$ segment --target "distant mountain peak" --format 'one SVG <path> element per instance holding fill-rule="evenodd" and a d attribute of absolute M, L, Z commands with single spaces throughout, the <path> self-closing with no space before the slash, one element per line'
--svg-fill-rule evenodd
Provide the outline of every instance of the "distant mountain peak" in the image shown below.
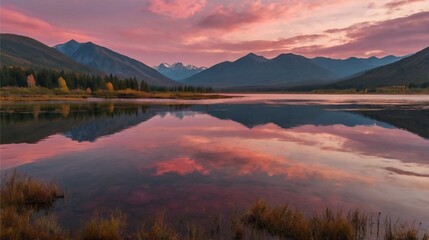
<path fill-rule="evenodd" d="M 292 53 L 291 53 L 282 53 L 277 56 L 300 56 Z"/>
<path fill-rule="evenodd" d="M 206 69 L 208 68 L 204 67 L 197 67 L 193 65 L 190 64 L 186 65 L 181 62 L 175 62 L 177 63 L 170 64 L 166 63 L 162 63 L 157 66 L 153 67 L 157 70 L 166 76 L 174 80 L 178 80 L 179 81 L 185 78 L 189 77 Z"/>
<path fill-rule="evenodd" d="M 299 59 L 299 58 L 303 59 L 306 58 L 300 55 L 298 55 L 291 53 L 281 53 L 283 54 L 279 54 L 277 57 L 273 58 L 273 60 L 278 59 Z"/>
<path fill-rule="evenodd" d="M 158 67 L 161 68 L 169 68 L 172 66 L 170 64 L 166 63 L 162 63 L 158 66 L 153 67 L 156 68 Z"/>
<path fill-rule="evenodd" d="M 79 42 L 74 39 L 72 39 L 67 42 L 64 44 L 79 44 Z"/>
<path fill-rule="evenodd" d="M 249 61 L 254 61 L 261 62 L 268 61 L 268 59 L 262 56 L 258 55 L 257 55 L 254 53 L 248 53 L 248 54 L 242 57 L 235 61 L 237 62 L 246 61 L 251 60 Z"/>
<path fill-rule="evenodd" d="M 251 52 L 247 54 L 243 57 L 259 57 L 261 56 L 254 54 L 256 53 Z"/>
<path fill-rule="evenodd" d="M 173 64 L 170 66 L 177 68 L 185 67 L 183 63 L 179 62 L 177 62 Z M 190 66 L 192 65 L 187 65 Z"/>
<path fill-rule="evenodd" d="M 63 44 L 60 44 L 53 47 L 57 49 L 57 50 L 68 56 L 73 54 L 82 44 L 73 39 L 72 39 L 67 42 Z"/>

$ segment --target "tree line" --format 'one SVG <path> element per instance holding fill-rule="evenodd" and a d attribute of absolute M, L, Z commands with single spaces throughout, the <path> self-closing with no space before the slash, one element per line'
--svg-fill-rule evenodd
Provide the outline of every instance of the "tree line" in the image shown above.
<path fill-rule="evenodd" d="M 138 81 L 136 77 L 130 78 L 120 78 L 117 76 L 112 74 L 103 76 L 95 75 L 91 75 L 72 72 L 59 71 L 51 69 L 42 69 L 40 70 L 26 69 L 19 67 L 4 66 L 0 70 L 0 87 L 29 87 L 36 86 L 50 89 L 61 88 L 59 78 L 64 79 L 68 89 L 72 90 L 76 89 L 96 91 L 101 90 L 122 90 L 129 89 L 148 92 L 149 91 L 168 91 L 191 92 L 213 92 L 212 88 L 189 86 L 165 87 L 150 86 L 143 80 Z"/>

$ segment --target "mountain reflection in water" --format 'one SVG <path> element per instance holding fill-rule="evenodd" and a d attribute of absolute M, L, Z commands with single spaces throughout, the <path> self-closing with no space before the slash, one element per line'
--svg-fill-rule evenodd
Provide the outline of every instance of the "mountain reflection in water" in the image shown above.
<path fill-rule="evenodd" d="M 165 207 L 172 218 L 185 213 L 196 219 L 208 212 L 231 208 L 235 204 L 249 204 L 259 197 L 274 203 L 288 203 L 310 211 L 329 207 L 349 209 L 357 207 L 373 212 L 381 211 L 389 215 L 421 221 L 426 228 L 429 224 L 429 144 L 428 135 L 429 109 L 417 103 L 400 105 L 336 104 L 317 104 L 303 101 L 289 102 L 278 100 L 268 103 L 262 102 L 174 105 L 121 102 L 1 105 L 1 132 L 2 170 L 16 168 L 37 178 L 57 179 L 67 192 L 65 202 L 56 206 L 54 211 L 64 223 L 73 226 L 77 220 L 90 215 L 95 208 L 119 208 L 128 213 L 132 222 Z"/>

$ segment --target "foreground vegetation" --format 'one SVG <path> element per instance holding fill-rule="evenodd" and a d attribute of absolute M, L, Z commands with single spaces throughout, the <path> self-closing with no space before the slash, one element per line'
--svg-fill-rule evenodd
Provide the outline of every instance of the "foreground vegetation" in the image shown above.
<path fill-rule="evenodd" d="M 309 216 L 300 211 L 286 205 L 272 208 L 263 201 L 258 201 L 246 211 L 233 214 L 228 221 L 224 221 L 220 214 L 216 217 L 213 225 L 204 226 L 186 223 L 179 227 L 174 224 L 167 224 L 165 220 L 165 211 L 144 222 L 132 233 L 127 226 L 127 216 L 119 210 L 108 212 L 97 212 L 82 225 L 81 229 L 71 232 L 62 228 L 52 214 L 36 214 L 43 209 L 49 209 L 56 200 L 64 196 L 56 184 L 39 182 L 29 177 L 13 173 L 4 177 L 1 184 L 0 235 L 1 239 L 17 240 L 22 239 L 34 239 L 57 240 L 68 239 L 109 240 L 132 239 L 144 240 L 215 239 L 281 239 L 304 240 L 353 240 L 374 239 L 397 240 L 429 240 L 429 235 L 425 233 L 420 233 L 417 227 L 412 225 L 393 223 L 387 217 L 382 224 L 380 213 L 375 221 L 364 213 L 357 210 L 345 214 L 327 209 L 321 214 Z M 228 228 L 221 226 L 227 224 Z"/>

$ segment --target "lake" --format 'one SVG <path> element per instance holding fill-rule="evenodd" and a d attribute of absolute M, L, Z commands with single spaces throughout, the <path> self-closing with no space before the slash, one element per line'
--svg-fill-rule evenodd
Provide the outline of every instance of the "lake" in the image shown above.
<path fill-rule="evenodd" d="M 175 100 L 111 100 L 90 99 L 82 102 L 50 102 L 1 104 L 1 173 L 14 169 L 39 179 L 56 181 L 65 191 L 65 199 L 56 203 L 52 211 L 64 225 L 75 228 L 96 209 L 120 209 L 127 213 L 132 224 L 163 209 L 171 220 L 185 217 L 198 221 L 207 215 L 239 208 L 243 209 L 259 199 L 263 199 L 273 205 L 287 203 L 310 214 L 328 208 L 347 210 L 358 208 L 376 216 L 380 212 L 384 215 L 422 223 L 422 228 L 429 229 L 429 95 L 321 95 L 243 94 L 236 98 L 197 101 Z"/>

